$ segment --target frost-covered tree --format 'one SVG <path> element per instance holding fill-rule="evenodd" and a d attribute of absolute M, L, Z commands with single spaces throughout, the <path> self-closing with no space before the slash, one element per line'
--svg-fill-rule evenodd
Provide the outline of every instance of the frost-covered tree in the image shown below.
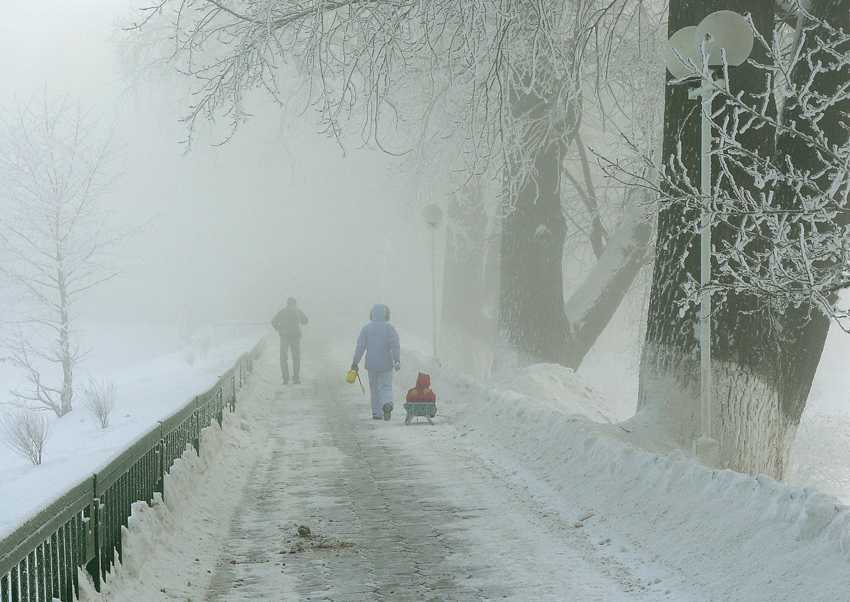
<path fill-rule="evenodd" d="M 467 175 L 496 174 L 501 183 L 500 239 L 499 356 L 501 364 L 549 361 L 576 367 L 617 306 L 609 300 L 621 297 L 646 250 L 649 228 L 635 226 L 636 211 L 624 212 L 620 232 L 605 239 L 597 212 L 591 209 L 594 244 L 605 267 L 593 273 L 595 280 L 565 311 L 563 265 L 566 226 L 563 164 L 587 115 L 596 95 L 583 91 L 589 79 L 601 91 L 612 67 L 618 65 L 616 52 L 652 19 L 640 0 L 548 0 L 544 2 L 477 0 L 405 0 L 393 3 L 369 2 L 163 0 L 150 8 L 138 24 L 135 48 L 164 50 L 164 60 L 194 81 L 193 103 L 186 116 L 191 129 L 199 119 L 229 118 L 235 127 L 247 117 L 245 99 L 249 90 L 261 87 L 283 103 L 294 91 L 286 64 L 293 64 L 308 76 L 306 95 L 319 112 L 325 131 L 338 136 L 344 126 L 358 130 L 369 143 L 392 149 L 405 122 L 415 124 L 428 142 L 440 138 L 429 125 L 440 120 L 458 152 L 457 166 L 442 166 Z M 653 62 L 658 44 L 648 44 L 644 62 Z M 592 198 L 601 207 L 606 199 Z"/>
<path fill-rule="evenodd" d="M 118 241 L 128 234 L 128 230 L 111 226 L 107 215 L 97 198 L 109 189 L 116 175 L 109 164 L 115 153 L 114 136 L 102 130 L 98 119 L 64 98 L 52 99 L 46 91 L 25 102 L 16 104 L 1 116 L 0 127 L 0 272 L 14 292 L 16 303 L 14 317 L 3 323 L 2 341 L 11 361 L 26 372 L 27 385 L 14 393 L 26 404 L 42 405 L 62 417 L 72 409 L 74 385 L 74 368 L 80 356 L 79 332 L 75 324 L 76 302 L 94 287 L 118 274 L 111 252 Z M 52 376 L 51 365 L 62 371 L 59 379 Z"/>
<path fill-rule="evenodd" d="M 774 3 L 751 0 L 737 3 L 734 9 L 749 14 L 759 38 L 749 63 L 725 73 L 728 87 L 717 87 L 712 121 L 718 142 L 713 151 L 714 197 L 706 200 L 699 192 L 700 113 L 684 84 L 668 85 L 665 102 L 664 173 L 662 180 L 657 253 L 641 373 L 639 413 L 634 422 L 658 426 L 679 445 L 688 446 L 699 431 L 699 342 L 698 337 L 699 211 L 707 202 L 712 220 L 713 278 L 709 288 L 714 302 L 711 343 L 713 380 L 712 435 L 719 440 L 723 465 L 741 471 L 782 477 L 824 344 L 830 316 L 835 316 L 836 291 L 848 286 L 847 175 L 850 68 L 850 11 L 843 1 L 815 0 L 792 21 L 798 29 L 788 45 L 783 42 L 781 17 Z M 670 1 L 669 33 L 698 22 L 712 11 L 728 8 L 726 2 L 679 0 Z"/>

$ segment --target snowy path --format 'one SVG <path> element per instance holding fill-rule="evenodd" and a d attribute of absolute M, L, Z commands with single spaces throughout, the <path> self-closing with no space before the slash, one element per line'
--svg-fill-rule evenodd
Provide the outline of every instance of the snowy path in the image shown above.
<path fill-rule="evenodd" d="M 448 424 L 404 426 L 402 409 L 390 422 L 372 421 L 367 403 L 358 389 L 341 382 L 339 366 L 323 350 L 307 348 L 304 386 L 280 386 L 273 351 L 264 358 L 251 397 L 242 404 L 244 436 L 205 470 L 189 501 L 195 510 L 173 517 L 143 562 L 130 563 L 109 588 L 108 600 L 167 600 L 225 602 L 244 600 L 330 600 L 340 602 L 383 600 L 465 601 L 469 600 L 570 601 L 671 600 L 670 595 L 641 581 L 559 513 L 531 500 L 503 468 L 479 457 Z M 313 536 L 304 539 L 296 534 L 297 525 L 309 525 Z"/>

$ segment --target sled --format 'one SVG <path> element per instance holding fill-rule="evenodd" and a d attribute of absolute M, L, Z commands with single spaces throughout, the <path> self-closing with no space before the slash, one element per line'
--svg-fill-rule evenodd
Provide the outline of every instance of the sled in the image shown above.
<path fill-rule="evenodd" d="M 429 424 L 433 424 L 432 418 L 436 415 L 436 404 L 434 403 L 416 402 L 404 403 L 404 408 L 407 413 L 404 424 L 409 425 L 411 421 L 414 417 L 425 417 Z"/>

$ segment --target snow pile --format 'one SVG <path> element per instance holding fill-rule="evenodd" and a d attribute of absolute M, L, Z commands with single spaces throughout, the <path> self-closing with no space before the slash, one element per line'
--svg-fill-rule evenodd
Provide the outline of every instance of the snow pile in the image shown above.
<path fill-rule="evenodd" d="M 495 375 L 486 382 L 494 394 L 505 398 L 511 397 L 510 393 L 514 393 L 518 396 L 535 400 L 535 408 L 553 413 L 570 415 L 575 414 L 584 416 L 596 422 L 607 423 L 616 422 L 616 410 L 594 389 L 570 369 L 562 366 L 550 364 L 536 364 L 523 369 L 519 374 Z"/>
<path fill-rule="evenodd" d="M 237 395 L 237 409 L 235 413 L 225 412 L 221 428 L 215 420 L 201 432 L 200 457 L 189 444 L 181 457 L 176 461 L 166 476 L 164 498 L 157 493 L 151 504 L 141 501 L 133 504 L 127 527 L 122 528 L 123 559 L 116 562 L 101 587 L 101 592 L 97 592 L 89 575 L 81 570 L 79 602 L 101 602 L 114 599 L 138 600 L 147 597 L 151 589 L 165 593 L 164 583 L 174 592 L 181 587 L 191 594 L 193 578 L 199 584 L 209 575 L 206 571 L 190 576 L 186 581 L 169 575 L 170 567 L 150 560 L 183 558 L 189 555 L 215 557 L 219 551 L 203 545 L 204 538 L 214 537 L 231 527 L 226 519 L 240 497 L 239 479 L 248 477 L 243 465 L 245 453 L 251 453 L 258 424 L 248 408 L 257 397 L 256 379 L 252 379 Z M 181 524 L 195 524 L 196 541 L 173 538 Z M 228 491 L 219 491 L 210 501 L 209 494 L 217 488 L 215 482 L 220 490 L 224 482 Z M 199 509 L 204 503 L 215 507 Z M 228 474 L 236 471 L 240 476 Z"/>
<path fill-rule="evenodd" d="M 610 432 L 620 426 L 597 424 L 606 413 L 605 403 L 575 376 L 556 366 L 540 365 L 527 368 L 510 378 L 504 375 L 476 388 L 449 369 L 435 370 L 433 385 L 439 399 L 453 398 L 455 403 L 442 405 L 456 426 L 471 435 L 471 443 L 511 456 L 515 462 L 551 487 L 552 492 L 573 509 L 577 527 L 592 529 L 603 540 L 618 542 L 620 551 L 611 551 L 622 563 L 629 564 L 628 549 L 645 548 L 657 553 L 657 561 L 682 575 L 681 587 L 687 589 L 688 574 L 717 575 L 717 583 L 712 585 L 719 599 L 751 600 L 774 599 L 803 599 L 817 591 L 820 599 L 846 599 L 846 584 L 850 582 L 850 509 L 834 498 L 810 488 L 778 483 L 766 476 L 751 477 L 728 470 L 713 470 L 686 460 L 680 452 L 664 456 L 637 449 L 615 439 Z"/>

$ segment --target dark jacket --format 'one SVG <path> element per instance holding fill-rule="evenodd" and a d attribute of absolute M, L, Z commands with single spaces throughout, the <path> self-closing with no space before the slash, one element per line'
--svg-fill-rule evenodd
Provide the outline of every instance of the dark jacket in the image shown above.
<path fill-rule="evenodd" d="M 363 327 L 357 340 L 353 363 L 358 364 L 365 350 L 366 354 L 365 368 L 370 371 L 381 372 L 392 371 L 394 363 L 400 361 L 400 343 L 398 334 L 395 328 L 386 321 L 387 313 L 387 307 L 381 304 L 376 304 L 370 312 L 371 322 Z"/>
<path fill-rule="evenodd" d="M 304 313 L 296 307 L 286 307 L 277 313 L 271 323 L 282 339 L 291 340 L 300 339 L 302 335 L 300 325 L 307 325 L 308 319 Z"/>

